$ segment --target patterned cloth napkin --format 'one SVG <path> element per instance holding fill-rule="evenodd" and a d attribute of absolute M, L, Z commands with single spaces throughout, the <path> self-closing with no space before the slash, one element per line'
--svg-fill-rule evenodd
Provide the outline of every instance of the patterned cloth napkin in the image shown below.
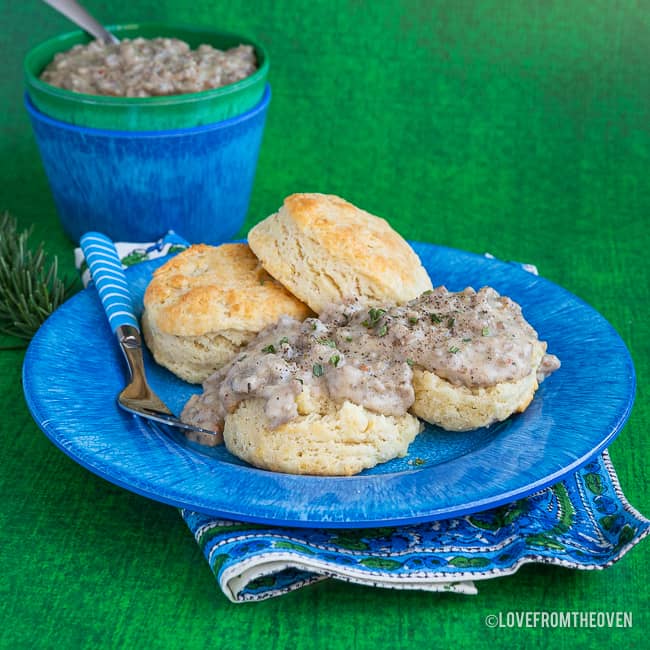
<path fill-rule="evenodd" d="M 475 581 L 512 574 L 525 563 L 553 564 L 576 569 L 603 569 L 614 563 L 650 532 L 650 522 L 627 503 L 606 450 L 569 478 L 523 499 L 490 510 L 461 517 L 413 525 L 364 529 L 334 529 L 277 527 L 223 520 L 187 510 L 179 511 L 197 541 L 224 594 L 233 602 L 257 601 L 280 595 L 326 578 L 331 578 L 376 587 L 477 594 Z M 171 232 L 156 243 L 120 243 L 116 245 L 124 266 L 170 254 L 188 246 L 182 238 Z M 86 264 L 78 248 L 75 253 L 77 267 L 84 274 Z M 536 273 L 535 266 L 523 265 L 530 272 Z M 82 276 L 85 285 L 90 277 Z"/>

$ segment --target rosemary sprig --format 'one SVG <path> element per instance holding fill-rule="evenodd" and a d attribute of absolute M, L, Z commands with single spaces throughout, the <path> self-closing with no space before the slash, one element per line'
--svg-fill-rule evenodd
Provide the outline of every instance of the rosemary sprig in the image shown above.
<path fill-rule="evenodd" d="M 49 261 L 42 242 L 34 249 L 30 248 L 27 241 L 31 234 L 32 228 L 18 233 L 16 219 L 6 211 L 0 217 L 0 332 L 21 339 L 30 340 L 40 326 L 53 311 L 78 290 L 78 280 L 61 279 L 58 275 L 58 261 L 56 257 Z"/>

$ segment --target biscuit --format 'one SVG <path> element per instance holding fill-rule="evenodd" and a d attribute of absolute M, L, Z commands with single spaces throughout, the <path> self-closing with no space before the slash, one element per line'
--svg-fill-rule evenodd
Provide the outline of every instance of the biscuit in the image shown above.
<path fill-rule="evenodd" d="M 279 211 L 254 226 L 248 234 L 248 243 L 266 270 L 318 314 L 328 304 L 355 297 L 363 304 L 374 305 L 389 302 L 403 303 L 432 288 L 431 280 L 412 248 L 385 220 L 362 210 L 337 196 L 320 194 L 294 194 L 286 198 Z"/>
<path fill-rule="evenodd" d="M 188 382 L 199 383 L 227 362 L 265 327 L 275 322 L 283 314 L 302 320 L 311 314 L 309 308 L 290 293 L 264 270 L 248 246 L 242 242 L 217 246 L 195 245 L 178 254 L 156 270 L 145 292 L 142 325 L 145 341 L 157 362 Z"/>
<path fill-rule="evenodd" d="M 531 402 L 538 387 L 537 369 L 544 355 L 545 345 L 540 343 L 536 348 L 530 373 L 519 380 L 498 383 L 493 386 L 472 388 L 462 385 L 455 385 L 433 373 L 416 366 L 413 370 L 413 383 L 415 400 L 409 411 L 428 422 L 450 431 L 465 431 L 488 426 L 496 422 L 505 420 L 514 413 L 523 412 Z"/>
<path fill-rule="evenodd" d="M 405 456 L 410 444 L 422 428 L 420 421 L 409 413 L 399 416 L 381 415 L 348 401 L 338 404 L 330 400 L 311 401 L 304 391 L 297 399 L 299 416 L 275 428 L 270 427 L 264 411 L 264 400 L 260 398 L 249 399 L 240 403 L 233 413 L 226 416 L 223 435 L 226 447 L 234 455 L 259 468 L 285 473 L 330 476 L 348 476 L 392 459 Z"/>

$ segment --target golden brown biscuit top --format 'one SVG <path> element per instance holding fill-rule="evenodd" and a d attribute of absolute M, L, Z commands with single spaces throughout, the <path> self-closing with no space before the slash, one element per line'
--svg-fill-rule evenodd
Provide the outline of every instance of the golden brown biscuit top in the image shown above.
<path fill-rule="evenodd" d="M 256 332 L 273 323 L 284 313 L 301 320 L 312 314 L 309 308 L 290 293 L 264 270 L 246 243 L 234 243 L 217 246 L 194 245 L 175 256 L 155 271 L 144 295 L 144 305 L 157 329 L 165 333 L 180 336 L 197 336 L 222 330 L 235 330 Z"/>
<path fill-rule="evenodd" d="M 408 285 L 419 282 L 423 284 L 422 291 L 431 286 L 418 257 L 405 240 L 383 218 L 370 214 L 337 196 L 315 193 L 292 194 L 284 200 L 283 211 L 302 234 L 317 242 L 327 256 L 353 264 L 358 273 L 377 278 L 389 277 L 391 283 Z"/>

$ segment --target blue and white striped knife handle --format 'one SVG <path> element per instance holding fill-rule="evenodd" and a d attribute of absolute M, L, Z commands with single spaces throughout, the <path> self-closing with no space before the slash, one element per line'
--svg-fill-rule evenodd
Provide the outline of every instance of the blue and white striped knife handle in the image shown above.
<path fill-rule="evenodd" d="M 97 232 L 88 232 L 81 237 L 80 245 L 113 332 L 120 326 L 129 325 L 139 329 L 128 284 L 115 245 L 107 236 Z"/>

